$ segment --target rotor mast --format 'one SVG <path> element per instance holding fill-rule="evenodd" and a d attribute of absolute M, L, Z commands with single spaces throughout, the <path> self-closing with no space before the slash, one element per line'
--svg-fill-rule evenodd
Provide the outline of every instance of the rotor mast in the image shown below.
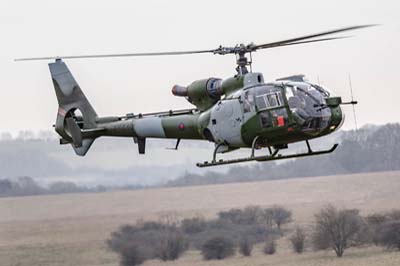
<path fill-rule="evenodd" d="M 237 65 L 236 70 L 239 76 L 246 74 L 249 72 L 249 71 L 247 67 L 248 65 L 251 73 L 252 71 L 252 66 L 251 68 L 252 61 L 251 56 L 251 52 L 249 52 L 250 56 L 250 61 L 249 59 L 246 55 L 246 52 L 244 51 L 239 51 L 236 55 L 236 61 Z M 242 43 L 240 46 L 244 46 Z"/>

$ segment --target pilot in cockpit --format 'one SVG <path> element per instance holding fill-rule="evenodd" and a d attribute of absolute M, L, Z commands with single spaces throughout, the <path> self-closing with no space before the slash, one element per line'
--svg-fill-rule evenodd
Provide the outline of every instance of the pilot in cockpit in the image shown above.
<path fill-rule="evenodd" d="M 305 99 L 304 99 L 298 95 L 293 95 L 288 99 L 288 103 L 291 110 L 293 114 L 296 121 L 297 122 L 302 125 L 304 124 L 309 116 L 309 115 L 306 111 L 306 103 Z"/>

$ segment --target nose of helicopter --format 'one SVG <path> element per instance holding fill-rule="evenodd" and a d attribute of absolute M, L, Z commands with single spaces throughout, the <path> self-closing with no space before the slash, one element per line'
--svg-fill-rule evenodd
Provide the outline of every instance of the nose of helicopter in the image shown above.
<path fill-rule="evenodd" d="M 341 108 L 340 105 L 335 107 L 330 107 L 331 111 L 331 116 L 329 128 L 330 132 L 332 132 L 338 130 L 343 124 L 345 120 L 345 114 L 343 113 Z"/>
<path fill-rule="evenodd" d="M 305 134 L 314 136 L 326 131 L 329 128 L 340 124 L 341 116 L 341 112 L 337 113 L 337 109 L 334 109 L 327 105 L 325 98 L 329 95 L 321 88 L 316 88 L 307 84 L 297 84 L 297 86 L 286 90 L 289 107 L 291 110 L 292 114 L 296 121 L 301 127 L 301 129 Z"/>
<path fill-rule="evenodd" d="M 300 126 L 303 133 L 314 137 L 316 136 L 325 135 L 337 130 L 344 124 L 345 117 L 340 106 L 342 103 L 341 97 L 336 97 L 329 89 L 311 83 L 303 84 L 299 83 L 296 87 L 286 88 L 286 95 L 288 100 L 288 104 L 296 123 Z"/>

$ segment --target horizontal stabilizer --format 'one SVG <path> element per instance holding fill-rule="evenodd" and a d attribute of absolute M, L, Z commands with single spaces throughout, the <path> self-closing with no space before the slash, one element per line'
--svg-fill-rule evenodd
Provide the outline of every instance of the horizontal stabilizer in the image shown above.
<path fill-rule="evenodd" d="M 80 147 L 75 147 L 73 144 L 72 146 L 75 152 L 78 156 L 85 156 L 87 152 L 95 140 L 94 138 L 92 139 L 83 139 L 82 142 L 82 146 Z"/>

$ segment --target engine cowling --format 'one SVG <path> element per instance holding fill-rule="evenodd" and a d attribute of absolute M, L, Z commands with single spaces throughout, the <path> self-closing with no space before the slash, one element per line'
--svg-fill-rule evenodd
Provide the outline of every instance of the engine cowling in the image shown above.
<path fill-rule="evenodd" d="M 224 93 L 222 89 L 222 80 L 217 78 L 210 78 L 208 79 L 198 80 L 193 82 L 193 83 L 186 87 L 182 86 L 176 85 L 172 88 L 173 95 L 177 96 L 186 97 L 188 101 L 197 107 L 201 111 L 206 110 L 212 106 L 218 101 L 219 101 L 221 97 Z"/>

